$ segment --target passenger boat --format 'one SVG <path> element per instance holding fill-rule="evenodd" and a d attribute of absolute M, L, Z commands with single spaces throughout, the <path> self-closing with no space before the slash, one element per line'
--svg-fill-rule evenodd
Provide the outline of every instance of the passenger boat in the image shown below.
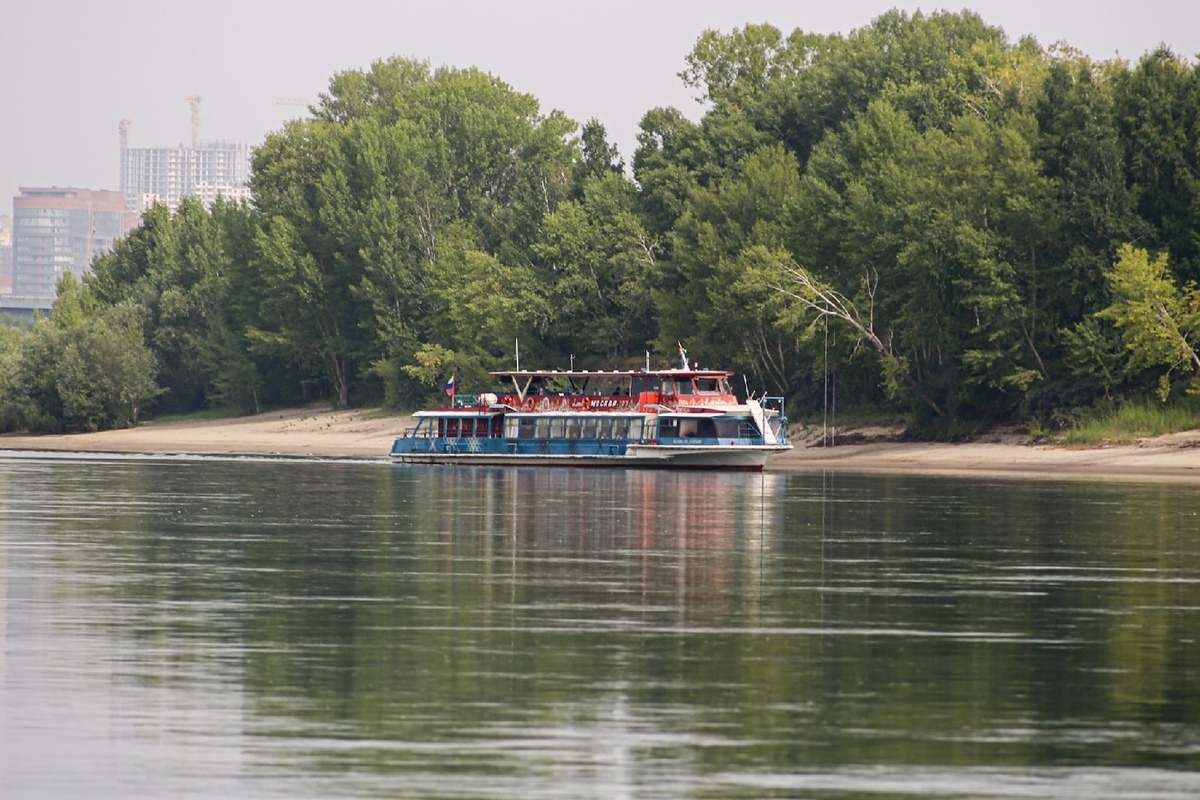
<path fill-rule="evenodd" d="M 398 463 L 435 464 L 656 467 L 761 471 L 770 455 L 790 450 L 783 397 L 738 400 L 729 385 L 733 372 L 688 367 L 686 353 L 681 346 L 682 366 L 676 369 L 499 371 L 490 374 L 512 389 L 499 394 L 456 395 L 452 380 L 447 386 L 450 404 L 414 414 L 416 424 L 395 440 L 390 456 Z"/>

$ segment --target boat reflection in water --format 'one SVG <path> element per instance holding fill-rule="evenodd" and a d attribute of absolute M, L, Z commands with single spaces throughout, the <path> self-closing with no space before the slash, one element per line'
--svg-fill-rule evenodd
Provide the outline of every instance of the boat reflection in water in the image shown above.
<path fill-rule="evenodd" d="M 648 470 L 547 470 L 528 468 L 433 468 L 433 472 L 416 479 L 437 498 L 429 508 L 458 555 L 463 547 L 496 556 L 500 552 L 553 564 L 555 570 L 563 569 L 562 559 L 579 560 L 572 568 L 580 572 L 601 572 L 617 568 L 623 572 L 633 564 L 646 572 L 645 580 L 682 580 L 693 592 L 720 591 L 728 584 L 734 559 L 768 546 L 765 539 L 782 529 L 784 476 L 771 474 L 703 473 Z"/>

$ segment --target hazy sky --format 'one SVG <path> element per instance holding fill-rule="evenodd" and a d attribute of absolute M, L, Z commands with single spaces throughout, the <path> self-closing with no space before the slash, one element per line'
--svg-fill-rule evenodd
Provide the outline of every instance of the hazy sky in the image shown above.
<path fill-rule="evenodd" d="M 766 22 L 784 31 L 851 32 L 890 8 L 934 10 L 962 6 L 867 0 L 828 2 L 761 0 L 668 2 L 617 0 L 581 3 L 560 0 L 454 1 L 412 3 L 401 0 L 201 0 L 185 3 L 162 0 L 65 0 L 42 4 L 26 0 L 0 12 L 0 213 L 11 213 L 11 197 L 21 185 L 118 189 L 118 121 L 131 118 L 130 146 L 173 146 L 190 140 L 190 113 L 184 95 L 202 95 L 201 139 L 240 140 L 252 145 L 303 109 L 276 103 L 279 98 L 315 98 L 336 71 L 366 67 L 375 59 L 395 55 L 426 59 L 433 65 L 478 66 L 539 99 L 544 111 L 558 108 L 578 122 L 597 116 L 628 161 L 642 114 L 654 106 L 675 106 L 695 120 L 702 111 L 676 76 L 700 32 Z M 1162 41 L 1187 57 L 1200 53 L 1200 3 L 1190 0 L 977 0 L 967 6 L 1015 39 L 1030 33 L 1044 45 L 1063 40 L 1096 58 L 1121 57 L 1132 61 Z"/>

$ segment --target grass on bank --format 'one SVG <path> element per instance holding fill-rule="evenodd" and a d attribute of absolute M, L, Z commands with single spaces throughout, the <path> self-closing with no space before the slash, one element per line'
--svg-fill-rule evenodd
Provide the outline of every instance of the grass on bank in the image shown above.
<path fill-rule="evenodd" d="M 1193 396 L 1165 404 L 1154 399 L 1127 403 L 1115 408 L 1082 414 L 1061 437 L 1061 441 L 1066 445 L 1091 446 L 1106 444 L 1126 444 L 1144 438 L 1200 428 L 1200 398 Z"/>

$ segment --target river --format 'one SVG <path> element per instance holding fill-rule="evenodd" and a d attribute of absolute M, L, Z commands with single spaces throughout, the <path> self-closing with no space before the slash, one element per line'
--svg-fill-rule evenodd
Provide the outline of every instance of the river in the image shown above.
<path fill-rule="evenodd" d="M 1200 796 L 1200 488 L 1174 485 L 802 475 L 415 467 L 301 460 L 94 458 L 7 453 L 0 463 L 0 797 L 17 798 L 918 798 L 1181 798 Z"/>

